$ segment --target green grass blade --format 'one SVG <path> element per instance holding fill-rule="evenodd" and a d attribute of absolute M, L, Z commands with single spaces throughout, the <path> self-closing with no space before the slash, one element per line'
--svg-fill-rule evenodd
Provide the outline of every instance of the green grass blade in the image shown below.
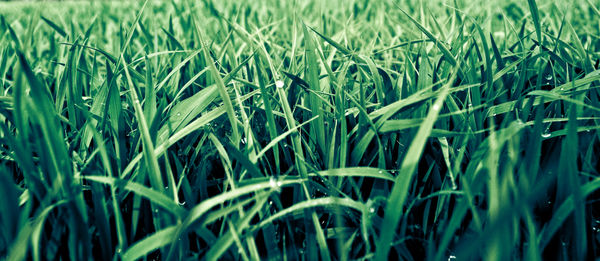
<path fill-rule="evenodd" d="M 240 138 L 238 127 L 238 123 L 231 99 L 228 93 L 227 89 L 223 80 L 218 70 L 215 65 L 215 62 L 210 54 L 202 36 L 203 34 L 197 24 L 195 28 L 197 34 L 201 37 L 200 39 L 202 47 L 202 51 L 205 59 L 210 69 L 217 86 L 220 95 L 225 107 L 231 127 L 232 131 L 232 135 L 231 139 L 234 143 L 235 147 L 238 147 L 238 143 Z"/>
<path fill-rule="evenodd" d="M 158 191 L 164 191 L 164 184 L 158 161 L 157 155 L 154 152 L 154 147 L 148 126 L 148 120 L 145 118 L 141 103 L 137 95 L 137 92 L 131 79 L 124 59 L 121 55 L 121 59 L 125 65 L 124 68 L 129 88 L 129 93 L 135 112 L 135 114 L 139 129 L 141 134 L 144 156 L 149 171 L 152 188 Z"/>
<path fill-rule="evenodd" d="M 542 230 L 539 236 L 538 241 L 538 245 L 539 249 L 545 249 L 552 238 L 555 234 L 563 225 L 569 216 L 571 216 L 576 207 L 573 195 L 571 195 L 564 200 L 559 207 L 555 210 L 551 220 L 547 224 Z M 587 183 L 580 188 L 581 197 L 584 198 L 595 191 L 600 190 L 600 179 L 596 179 L 592 181 Z"/>
<path fill-rule="evenodd" d="M 187 211 L 180 206 L 175 201 L 164 194 L 147 187 L 141 184 L 130 181 L 115 178 L 111 177 L 101 176 L 84 176 L 83 179 L 105 184 L 118 189 L 122 189 L 134 192 L 136 194 L 146 198 L 156 205 L 161 206 L 165 210 L 178 217 L 182 218 L 186 216 Z"/>
<path fill-rule="evenodd" d="M 175 234 L 177 230 L 177 226 L 175 225 L 163 229 L 137 242 L 125 251 L 122 256 L 122 260 L 127 261 L 132 261 L 137 260 L 143 257 L 154 250 L 172 243 L 172 239 Z"/>
<path fill-rule="evenodd" d="M 56 31 L 58 33 L 63 37 L 67 37 L 67 34 L 65 30 L 58 25 L 47 18 L 43 16 L 40 16 L 40 18 Z"/>
<path fill-rule="evenodd" d="M 309 200 L 297 203 L 290 207 L 282 210 L 278 212 L 264 220 L 259 224 L 252 228 L 253 230 L 257 230 L 271 223 L 288 215 L 295 213 L 300 213 L 304 210 L 309 208 L 324 207 L 332 209 L 339 207 L 343 207 L 355 210 L 359 212 L 368 211 L 365 204 L 353 200 L 348 198 L 326 197 Z"/>
<path fill-rule="evenodd" d="M 426 118 L 420 127 L 417 135 L 412 142 L 406 154 L 392 190 L 385 208 L 385 212 L 382 227 L 386 228 L 381 231 L 376 247 L 375 260 L 387 260 L 390 248 L 393 241 L 399 221 L 403 214 L 405 201 L 407 197 L 409 188 L 413 176 L 426 142 L 445 101 L 450 89 L 450 84 L 446 84 L 442 88 L 440 93 L 428 113 Z"/>
<path fill-rule="evenodd" d="M 305 55 L 306 55 L 305 66 L 308 84 L 311 90 L 317 92 L 321 91 L 319 80 L 319 69 L 320 67 L 315 53 L 316 49 L 312 36 L 308 33 L 307 26 L 303 24 L 304 39 L 306 48 Z M 325 140 L 324 123 L 322 109 L 322 101 L 318 98 L 316 93 L 310 93 L 308 100 L 309 100 L 308 107 L 311 111 L 313 117 L 318 117 L 314 122 L 310 123 L 310 135 L 314 135 L 317 143 L 317 146 L 321 152 L 327 152 Z"/>
<path fill-rule="evenodd" d="M 540 22 L 539 11 L 535 0 L 527 0 L 528 3 L 531 15 L 536 32 L 537 39 L 539 44 L 542 45 L 542 31 Z"/>
<path fill-rule="evenodd" d="M 402 9 L 400 7 L 400 11 L 406 15 L 412 23 L 416 25 L 418 29 L 422 32 L 432 41 L 436 44 L 436 47 L 438 47 L 444 56 L 445 59 L 453 66 L 457 66 L 458 63 L 456 59 L 452 54 L 446 45 L 435 37 L 433 34 L 411 16 Z"/>

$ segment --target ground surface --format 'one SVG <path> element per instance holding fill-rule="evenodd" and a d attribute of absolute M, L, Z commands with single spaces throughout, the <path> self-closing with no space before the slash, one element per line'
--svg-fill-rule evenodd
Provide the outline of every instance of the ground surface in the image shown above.
<path fill-rule="evenodd" d="M 134 260 L 139 259 L 307 260 L 388 259 L 424 260 L 594 259 L 600 255 L 599 219 L 600 125 L 600 16 L 598 0 L 558 1 L 278 1 L 184 1 L 122 2 L 97 1 L 0 3 L 0 255 L 12 259 Z"/>

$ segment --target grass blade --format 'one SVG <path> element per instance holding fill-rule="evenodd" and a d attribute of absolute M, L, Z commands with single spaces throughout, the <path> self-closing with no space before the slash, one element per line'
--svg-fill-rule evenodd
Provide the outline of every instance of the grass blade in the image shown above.
<path fill-rule="evenodd" d="M 375 260 L 387 260 L 390 248 L 400 219 L 403 213 L 405 201 L 407 197 L 412 178 L 422 153 L 426 140 L 427 140 L 439 113 L 441 110 L 450 89 L 450 84 L 446 84 L 442 88 L 440 93 L 428 113 L 426 118 L 423 122 L 419 129 L 418 134 L 412 142 L 407 152 L 393 187 L 385 208 L 385 212 L 382 227 L 386 228 L 381 231 L 376 247 Z"/>

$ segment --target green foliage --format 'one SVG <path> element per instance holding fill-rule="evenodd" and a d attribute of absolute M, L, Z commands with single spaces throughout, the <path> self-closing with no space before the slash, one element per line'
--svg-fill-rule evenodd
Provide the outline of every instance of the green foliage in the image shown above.
<path fill-rule="evenodd" d="M 254 260 L 391 260 L 501 260 L 590 259 L 600 255 L 600 131 L 600 14 L 597 0 L 566 2 L 536 1 L 336 1 L 180 1 L 0 3 L 0 256 L 7 260 L 86 259 L 115 260 L 161 259 Z"/>

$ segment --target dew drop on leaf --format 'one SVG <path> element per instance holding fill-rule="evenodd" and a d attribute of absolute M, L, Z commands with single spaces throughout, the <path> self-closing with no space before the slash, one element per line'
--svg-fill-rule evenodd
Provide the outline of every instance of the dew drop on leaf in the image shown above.
<path fill-rule="evenodd" d="M 281 182 L 276 179 L 275 177 L 271 177 L 269 181 L 269 183 L 272 189 L 278 192 L 281 192 L 281 186 L 280 188 Z"/>
<path fill-rule="evenodd" d="M 279 88 L 283 88 L 284 86 L 284 82 L 280 80 L 279 80 L 275 82 L 276 87 Z"/>

